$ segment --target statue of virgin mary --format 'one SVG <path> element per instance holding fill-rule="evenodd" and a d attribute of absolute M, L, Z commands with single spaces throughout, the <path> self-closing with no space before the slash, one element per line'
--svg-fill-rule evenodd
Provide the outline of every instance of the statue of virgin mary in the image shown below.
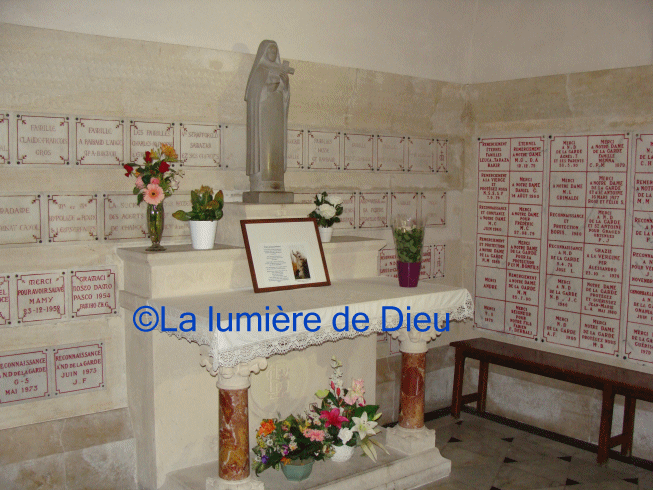
<path fill-rule="evenodd" d="M 293 193 L 285 193 L 284 176 L 286 168 L 287 136 L 287 122 L 290 96 L 288 75 L 294 73 L 294 69 L 290 67 L 288 61 L 281 63 L 277 43 L 266 39 L 259 46 L 248 80 L 245 97 L 247 104 L 247 153 L 246 172 L 250 179 L 250 191 L 243 194 L 243 202 L 268 203 L 293 203 Z"/>

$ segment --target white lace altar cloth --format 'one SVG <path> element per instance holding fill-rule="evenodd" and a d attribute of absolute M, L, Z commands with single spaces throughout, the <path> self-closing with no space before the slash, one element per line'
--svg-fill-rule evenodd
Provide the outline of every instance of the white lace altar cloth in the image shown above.
<path fill-rule="evenodd" d="M 147 304 L 161 312 L 161 307 L 165 306 L 165 327 L 176 330 L 168 334 L 210 347 L 214 370 L 221 366 L 229 367 L 260 357 L 266 358 L 330 341 L 381 332 L 399 325 L 399 315 L 388 306 L 398 308 L 403 314 L 402 328 L 406 328 L 407 312 L 411 315 L 411 327 L 417 313 L 426 313 L 430 319 L 430 328 L 433 329 L 434 312 L 438 314 L 439 328 L 443 328 L 448 312 L 450 322 L 473 318 L 473 300 L 467 289 L 435 284 L 427 280 L 421 281 L 416 288 L 400 288 L 396 278 L 375 277 L 334 282 L 331 286 L 278 291 L 258 294 L 249 289 L 184 297 L 150 299 Z M 365 313 L 370 321 L 356 324 L 359 330 L 369 325 L 363 332 L 354 330 L 351 319 L 358 313 Z M 304 319 L 310 313 L 318 314 L 321 322 L 306 325 L 315 332 L 305 330 Z M 185 332 L 180 329 L 190 330 L 192 323 L 181 324 L 192 317 L 183 313 L 195 314 L 195 330 Z M 273 326 L 274 316 L 283 312 L 288 316 L 288 321 L 282 316 L 277 318 L 277 330 Z M 349 328 L 344 330 L 345 322 L 342 314 L 348 309 Z M 230 326 L 229 313 L 232 314 L 231 331 L 224 331 Z M 250 331 L 247 327 L 247 315 L 251 318 Z M 424 330 L 429 323 L 420 323 L 419 328 Z M 220 332 L 216 319 L 220 313 Z M 297 329 L 293 332 L 293 317 Z M 208 318 L 212 306 L 212 320 Z M 336 328 L 332 325 L 335 317 Z M 287 328 L 284 332 L 277 331 Z"/>

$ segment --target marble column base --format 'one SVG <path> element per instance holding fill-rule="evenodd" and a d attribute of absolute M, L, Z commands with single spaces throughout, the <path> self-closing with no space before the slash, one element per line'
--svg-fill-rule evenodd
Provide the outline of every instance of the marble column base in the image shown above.
<path fill-rule="evenodd" d="M 251 475 L 245 479 L 234 481 L 225 480 L 219 477 L 215 478 L 210 477 L 206 479 L 206 490 L 264 490 L 264 483 Z"/>
<path fill-rule="evenodd" d="M 415 454 L 435 448 L 436 438 L 436 434 L 435 430 L 429 429 L 423 427 L 416 429 L 408 429 L 398 426 L 386 429 L 386 446 L 409 455 Z"/>

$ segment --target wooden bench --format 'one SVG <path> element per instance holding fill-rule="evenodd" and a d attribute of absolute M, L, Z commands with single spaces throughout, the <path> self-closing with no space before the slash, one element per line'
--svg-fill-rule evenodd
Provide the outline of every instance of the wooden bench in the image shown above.
<path fill-rule="evenodd" d="M 543 351 L 483 338 L 454 342 L 449 344 L 455 348 L 455 368 L 451 412 L 454 417 L 458 418 L 463 404 L 477 402 L 478 412 L 484 412 L 486 408 L 488 373 L 489 365 L 493 364 L 601 390 L 603 395 L 600 425 L 597 462 L 601 464 L 607 461 L 610 448 L 620 445 L 622 455 L 631 456 L 632 448 L 636 401 L 638 399 L 653 403 L 653 375 Z M 475 359 L 480 362 L 478 392 L 462 396 L 465 358 Z M 625 399 L 623 426 L 622 434 L 611 437 L 612 421 L 615 395 L 623 395 Z"/>

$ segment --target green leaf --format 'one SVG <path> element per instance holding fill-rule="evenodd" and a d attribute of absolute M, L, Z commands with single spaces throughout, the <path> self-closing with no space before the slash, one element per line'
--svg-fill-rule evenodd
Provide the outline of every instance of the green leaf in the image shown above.
<path fill-rule="evenodd" d="M 178 210 L 172 214 L 173 217 L 179 220 L 184 221 L 188 221 L 191 219 L 190 214 L 182 210 Z"/>
<path fill-rule="evenodd" d="M 320 390 L 316 392 L 316 396 L 321 399 L 325 398 L 329 393 L 329 390 L 325 390 L 327 389 L 323 390 Z"/>

